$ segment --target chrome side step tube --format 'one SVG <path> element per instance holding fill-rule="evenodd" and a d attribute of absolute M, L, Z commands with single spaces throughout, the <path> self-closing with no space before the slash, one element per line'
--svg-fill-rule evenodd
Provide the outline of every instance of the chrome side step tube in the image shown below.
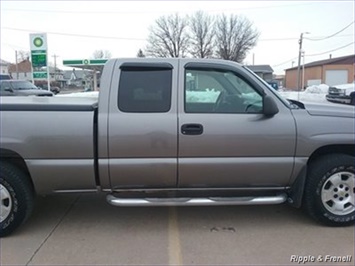
<path fill-rule="evenodd" d="M 117 206 L 127 207 L 148 206 L 198 206 L 221 205 L 258 205 L 275 204 L 279 204 L 284 203 L 287 199 L 287 194 L 281 194 L 276 196 L 258 197 L 221 197 L 199 198 L 118 198 L 111 194 L 108 194 L 106 198 L 108 202 L 112 205 Z"/>

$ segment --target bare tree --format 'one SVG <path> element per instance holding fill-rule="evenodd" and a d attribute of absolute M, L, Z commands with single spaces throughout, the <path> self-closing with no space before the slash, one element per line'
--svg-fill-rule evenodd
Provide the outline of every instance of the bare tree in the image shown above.
<path fill-rule="evenodd" d="M 137 52 L 137 57 L 142 58 L 146 57 L 145 56 L 145 55 L 142 50 L 143 49 L 139 49 L 138 54 Z"/>
<path fill-rule="evenodd" d="M 30 52 L 28 51 L 19 50 L 18 52 L 17 50 L 17 62 L 21 62 L 27 60 L 29 60 L 30 56 Z"/>
<path fill-rule="evenodd" d="M 247 18 L 238 16 L 232 14 L 229 18 L 224 14 L 219 16 L 217 20 L 215 25 L 216 35 L 216 46 L 217 48 L 216 53 L 218 57 L 223 59 L 230 60 L 238 62 L 242 62 L 246 58 L 247 52 L 253 48 L 256 44 L 259 36 L 259 32 L 253 28 L 253 25 Z"/>
<path fill-rule="evenodd" d="M 148 43 L 146 51 L 147 55 L 155 57 L 184 57 L 186 53 L 188 48 L 189 40 L 187 33 L 187 25 L 188 23 L 186 18 L 182 18 L 177 14 L 167 16 L 163 16 L 157 19 L 154 26 L 150 28 L 150 33 L 148 39 Z"/>
<path fill-rule="evenodd" d="M 212 57 L 213 53 L 214 27 L 213 29 L 213 18 L 201 11 L 197 11 L 190 19 L 191 43 L 191 47 L 190 52 L 194 57 L 201 58 L 207 58 Z"/>
<path fill-rule="evenodd" d="M 92 55 L 94 59 L 108 59 L 112 57 L 112 55 L 110 51 L 106 50 L 95 50 Z"/>

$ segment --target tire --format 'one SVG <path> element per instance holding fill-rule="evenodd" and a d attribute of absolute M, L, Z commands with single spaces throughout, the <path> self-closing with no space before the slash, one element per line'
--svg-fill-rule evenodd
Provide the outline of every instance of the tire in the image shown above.
<path fill-rule="evenodd" d="M 355 184 L 355 162 L 354 157 L 343 154 L 333 154 L 331 155 L 327 155 L 320 158 L 309 166 L 308 174 L 305 189 L 304 202 L 304 206 L 309 215 L 317 221 L 329 226 L 346 226 L 354 224 L 355 218 L 354 188 Z"/>
<path fill-rule="evenodd" d="M 351 96 L 351 98 L 350 105 L 355 106 L 355 94 L 354 92 Z"/>
<path fill-rule="evenodd" d="M 11 164 L 4 162 L 0 162 L 0 193 L 1 197 L 0 206 L 1 210 L 0 215 L 0 237 L 6 236 L 13 232 L 17 228 L 29 217 L 32 211 L 34 203 L 34 195 L 31 183 L 27 175 Z"/>

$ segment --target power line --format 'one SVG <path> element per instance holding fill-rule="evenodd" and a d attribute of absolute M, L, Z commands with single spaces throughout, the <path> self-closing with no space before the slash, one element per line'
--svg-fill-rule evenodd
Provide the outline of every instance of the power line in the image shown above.
<path fill-rule="evenodd" d="M 261 9 L 274 8 L 292 7 L 299 6 L 304 6 L 316 4 L 313 2 L 309 3 L 296 4 L 284 5 L 280 5 L 268 6 L 250 7 L 240 8 L 236 9 L 232 9 L 214 10 L 205 10 L 208 12 L 223 12 L 245 10 Z"/>
<path fill-rule="evenodd" d="M 353 38 L 354 34 L 342 34 L 344 35 L 333 36 L 336 37 L 347 37 L 352 36 Z M 316 38 L 326 38 L 323 36 L 319 36 Z M 303 38 L 306 39 L 306 38 L 307 37 Z"/>
<path fill-rule="evenodd" d="M 332 52 L 345 48 L 355 43 L 353 42 L 352 42 L 348 44 L 331 50 L 324 52 L 316 54 L 309 54 L 311 55 L 306 54 L 307 57 L 317 56 L 326 54 Z M 290 59 L 281 63 L 271 66 L 273 67 L 277 67 L 288 63 L 293 61 L 294 60 L 298 58 L 299 57 L 295 57 L 295 58 Z"/>
<path fill-rule="evenodd" d="M 336 48 L 335 49 L 320 53 L 316 54 L 312 54 L 306 56 L 308 57 L 313 56 L 317 56 L 329 53 L 329 52 L 333 52 L 347 47 L 355 43 L 353 42 L 349 43 L 349 44 Z"/>
<path fill-rule="evenodd" d="M 3 29 L 19 31 L 26 32 L 45 32 L 51 34 L 67 36 L 81 37 L 90 38 L 112 39 L 120 40 L 137 41 L 144 41 L 147 39 L 137 38 L 132 38 L 120 37 L 104 36 L 90 35 L 80 34 L 76 34 L 57 32 L 45 31 L 41 31 L 30 29 L 23 29 L 7 27 L 3 27 Z"/>
<path fill-rule="evenodd" d="M 120 40 L 137 41 L 143 41 L 147 39 L 139 38 L 117 37 L 107 36 L 90 35 L 65 33 L 61 32 L 54 32 L 42 31 L 51 34 L 67 36 L 83 37 L 88 38 L 114 39 Z M 275 38 L 259 39 L 259 41 L 285 41 L 298 40 L 298 38 L 288 37 L 286 38 Z M 27 32 L 41 32 L 40 30 L 26 29 L 15 28 L 9 27 L 3 27 L 3 29 L 18 31 Z M 342 37 L 353 36 L 349 34 L 350 35 L 340 35 L 336 37 Z"/>
<path fill-rule="evenodd" d="M 355 23 L 355 21 L 352 22 L 348 25 L 342 29 L 335 33 L 330 35 L 323 38 L 317 39 L 307 38 L 303 38 L 311 41 L 320 41 L 328 39 L 333 37 L 338 34 L 342 32 L 353 24 Z"/>
<path fill-rule="evenodd" d="M 79 10 L 81 11 L 75 10 L 43 10 L 25 9 L 2 9 L 3 13 L 5 11 L 24 12 L 44 13 L 49 13 L 68 14 L 78 14 L 79 11 L 80 13 L 81 14 L 130 14 L 157 13 L 161 13 L 161 11 L 91 11 Z"/>
<path fill-rule="evenodd" d="M 225 12 L 229 11 L 248 10 L 258 9 L 275 8 L 293 7 L 298 6 L 306 6 L 316 4 L 313 2 L 311 3 L 292 4 L 286 5 L 279 5 L 267 6 L 245 7 L 241 7 L 237 9 L 228 9 L 214 10 L 216 9 L 210 10 L 206 9 L 205 11 L 208 12 Z M 81 15 L 82 14 L 126 14 L 159 13 L 171 13 L 176 12 L 176 10 L 154 11 L 149 11 L 145 10 L 139 11 L 92 11 L 80 10 Z M 21 12 L 28 12 L 49 13 L 62 13 L 77 14 L 79 10 L 49 10 L 22 9 L 17 9 L 9 8 L 7 9 L 2 9 L 2 12 L 10 11 Z"/>
<path fill-rule="evenodd" d="M 349 43 L 345 45 L 328 51 L 316 54 L 306 54 L 307 57 L 314 56 L 322 55 L 333 52 L 340 50 L 349 46 L 353 44 L 354 44 L 354 42 L 350 42 L 352 43 Z M 273 67 L 276 67 L 281 66 L 288 63 L 293 61 L 294 60 L 298 58 L 299 57 L 296 57 L 292 58 L 288 60 L 283 62 L 276 65 L 271 66 Z"/>
<path fill-rule="evenodd" d="M 291 38 L 276 38 L 262 39 L 257 40 L 259 41 L 285 41 L 294 40 L 298 40 L 298 38 L 294 38 L 290 37 Z"/>
<path fill-rule="evenodd" d="M 2 44 L 12 48 L 14 50 L 20 49 L 21 50 L 26 50 L 29 48 L 24 48 L 24 47 L 8 43 L 2 42 Z"/>
<path fill-rule="evenodd" d="M 284 41 L 297 40 L 300 38 L 289 37 L 287 38 L 274 38 L 262 39 L 257 40 L 259 41 Z M 354 34 L 346 34 L 344 35 L 339 35 L 335 37 L 345 37 L 354 36 Z M 323 37 L 318 37 L 321 38 L 325 38 Z M 303 38 L 306 39 L 308 38 Z"/>
<path fill-rule="evenodd" d="M 271 66 L 273 67 L 277 67 L 285 64 L 291 62 L 299 57 L 294 57 L 296 58 L 293 58 L 283 62 L 276 65 Z"/>

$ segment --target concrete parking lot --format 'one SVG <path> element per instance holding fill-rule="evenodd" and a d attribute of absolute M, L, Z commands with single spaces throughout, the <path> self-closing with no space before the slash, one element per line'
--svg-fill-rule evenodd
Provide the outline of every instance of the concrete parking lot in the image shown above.
<path fill-rule="evenodd" d="M 10 236 L 1 239 L 1 265 L 171 265 L 298 265 L 301 259 L 311 260 L 305 265 L 354 265 L 354 227 L 338 228 L 325 227 L 317 224 L 301 211 L 285 205 L 265 206 L 176 207 L 118 208 L 107 204 L 103 194 L 82 194 L 80 195 L 54 195 L 38 199 L 34 212 L 29 221 Z M 347 257 L 325 257 L 328 256 L 349 256 Z"/>

